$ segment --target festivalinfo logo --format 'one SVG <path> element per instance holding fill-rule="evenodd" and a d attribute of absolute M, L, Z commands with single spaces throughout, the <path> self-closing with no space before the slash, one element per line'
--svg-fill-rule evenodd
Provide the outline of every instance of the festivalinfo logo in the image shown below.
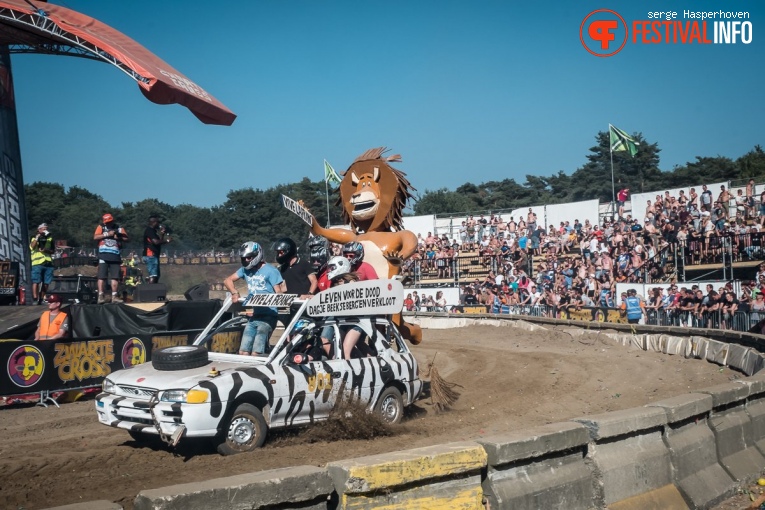
<path fill-rule="evenodd" d="M 749 11 L 728 11 L 724 10 L 708 11 L 681 10 L 675 11 L 648 11 L 644 19 L 626 21 L 619 13 L 609 9 L 599 9 L 589 13 L 582 22 L 580 28 L 580 40 L 585 49 L 590 53 L 599 57 L 610 57 L 621 51 L 627 43 L 636 44 L 749 44 L 753 41 L 753 28 Z"/>

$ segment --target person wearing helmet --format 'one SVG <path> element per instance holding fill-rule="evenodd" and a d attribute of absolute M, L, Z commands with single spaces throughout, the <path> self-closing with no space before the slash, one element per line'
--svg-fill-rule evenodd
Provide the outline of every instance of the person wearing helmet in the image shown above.
<path fill-rule="evenodd" d="M 57 294 L 50 294 L 47 299 L 48 303 L 48 310 L 43 313 L 39 321 L 34 337 L 34 341 L 56 340 L 68 336 L 69 326 L 68 315 L 60 310 L 62 302 L 61 297 Z"/>
<path fill-rule="evenodd" d="M 329 243 L 326 238 L 319 236 L 315 236 L 308 239 L 307 244 L 310 262 L 317 276 L 317 290 L 322 291 L 330 288 L 330 282 L 327 276 L 327 266 L 329 250 Z"/>
<path fill-rule="evenodd" d="M 279 264 L 279 270 L 286 285 L 286 292 L 293 294 L 297 294 L 304 297 L 315 294 L 318 287 L 316 272 L 311 264 L 307 261 L 298 256 L 296 243 L 290 238 L 282 238 L 275 243 L 274 250 L 276 254 L 276 259 Z"/>
<path fill-rule="evenodd" d="M 304 364 L 313 361 L 322 359 L 324 352 L 318 344 L 314 328 L 315 324 L 311 320 L 305 319 L 300 319 L 295 325 L 290 333 L 290 342 L 302 334 L 301 341 L 295 345 L 289 355 L 290 362 L 297 364 Z"/>
<path fill-rule="evenodd" d="M 233 283 L 241 279 L 245 279 L 249 294 L 261 294 L 284 293 L 286 289 L 283 278 L 277 269 L 264 261 L 263 249 L 259 244 L 253 241 L 249 241 L 242 244 L 239 250 L 242 267 L 224 280 L 224 286 L 232 295 L 232 299 L 239 300 L 240 296 Z M 266 353 L 269 339 L 276 325 L 278 309 L 274 307 L 254 307 L 243 332 L 239 354 L 258 356 Z"/>
<path fill-rule="evenodd" d="M 374 268 L 369 264 L 363 261 L 364 255 L 364 249 L 362 244 L 357 241 L 351 241 L 343 246 L 342 254 L 351 262 L 352 271 L 357 272 L 360 281 L 377 279 L 379 278 Z"/>
<path fill-rule="evenodd" d="M 327 267 L 327 275 L 333 287 L 344 284 L 361 280 L 357 272 L 353 271 L 351 262 L 348 258 L 341 256 L 336 256 L 329 260 Z M 358 343 L 364 332 L 359 326 L 353 326 L 346 333 L 342 343 L 343 359 L 351 359 L 354 348 L 358 346 L 364 355 L 368 350 L 363 348 L 366 346 Z M 323 330 L 321 335 L 324 346 L 331 345 L 332 328 L 328 327 Z"/>
<path fill-rule="evenodd" d="M 102 223 L 97 226 L 93 239 L 98 242 L 98 259 L 99 259 L 97 276 L 98 296 L 98 304 L 121 301 L 117 296 L 121 268 L 121 252 L 122 244 L 128 240 L 128 236 L 126 230 L 115 222 L 114 218 L 109 212 L 102 216 Z M 111 294 L 105 294 L 106 280 L 110 280 Z"/>

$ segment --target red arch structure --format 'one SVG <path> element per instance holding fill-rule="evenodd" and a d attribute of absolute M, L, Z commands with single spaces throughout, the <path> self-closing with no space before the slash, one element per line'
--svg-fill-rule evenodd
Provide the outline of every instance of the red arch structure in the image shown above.
<path fill-rule="evenodd" d="M 77 56 L 106 62 L 118 68 L 135 81 L 146 98 L 157 104 L 179 104 L 187 108 L 203 123 L 230 126 L 237 116 L 202 88 L 132 39 L 96 19 L 75 11 L 39 0 L 0 0 L 0 260 L 18 261 L 20 270 L 13 287 L 9 286 L 9 275 L 0 274 L 0 298 L 14 297 L 19 288 L 30 284 L 29 241 L 23 179 L 11 67 L 10 53 L 40 53 Z"/>
<path fill-rule="evenodd" d="M 46 53 L 86 57 L 112 64 L 137 82 L 141 91 L 150 101 L 160 104 L 179 104 L 185 106 L 201 121 L 208 124 L 231 125 L 236 117 L 230 110 L 199 86 L 132 39 L 98 20 L 78 12 L 53 4 L 29 0 L 0 0 L 0 44 L 8 47 L 10 53 Z"/>

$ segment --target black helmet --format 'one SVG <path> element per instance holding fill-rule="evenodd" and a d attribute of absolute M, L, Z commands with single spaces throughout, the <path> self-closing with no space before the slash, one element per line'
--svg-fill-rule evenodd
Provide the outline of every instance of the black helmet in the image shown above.
<path fill-rule="evenodd" d="M 345 244 L 342 251 L 344 256 L 350 260 L 352 266 L 356 266 L 358 264 L 363 261 L 364 255 L 364 250 L 363 246 L 360 242 L 352 241 Z M 347 256 L 352 253 L 352 258 Z"/>
<path fill-rule="evenodd" d="M 315 271 L 320 272 L 326 267 L 329 256 L 329 243 L 326 238 L 319 236 L 309 237 L 307 243 L 307 247 L 310 259 L 310 263 Z"/>
<path fill-rule="evenodd" d="M 297 244 L 290 238 L 282 238 L 277 240 L 274 246 L 274 250 L 276 253 L 276 261 L 280 264 L 285 264 L 292 260 L 297 254 Z"/>

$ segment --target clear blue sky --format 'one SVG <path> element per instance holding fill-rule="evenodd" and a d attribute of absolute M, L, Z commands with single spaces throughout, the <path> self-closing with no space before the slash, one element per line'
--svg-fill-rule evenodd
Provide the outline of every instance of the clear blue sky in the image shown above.
<path fill-rule="evenodd" d="M 597 132 L 611 124 L 660 144 L 662 170 L 691 161 L 698 155 L 738 157 L 765 140 L 765 23 L 762 3 L 744 0 L 635 2 L 403 1 L 167 1 L 68 0 L 55 2 L 94 17 L 132 37 L 207 90 L 239 116 L 232 127 L 206 126 L 180 105 L 160 106 L 147 101 L 130 78 L 108 64 L 68 57 L 18 54 L 12 57 L 25 182 L 44 181 L 83 186 L 114 204 L 154 197 L 172 204 L 219 205 L 230 190 L 251 187 L 264 189 L 283 183 L 322 178 L 324 157 L 340 172 L 368 147 L 387 146 L 404 157 L 398 166 L 420 192 L 508 178 L 524 182 L 526 174 L 546 176 L 561 170 L 569 174 L 583 164 Z M 748 10 L 755 37 L 749 45 L 627 45 L 616 57 L 592 57 L 580 44 L 579 27 L 587 13 L 598 8 L 613 8 L 627 20 L 646 19 L 649 10 Z"/>

